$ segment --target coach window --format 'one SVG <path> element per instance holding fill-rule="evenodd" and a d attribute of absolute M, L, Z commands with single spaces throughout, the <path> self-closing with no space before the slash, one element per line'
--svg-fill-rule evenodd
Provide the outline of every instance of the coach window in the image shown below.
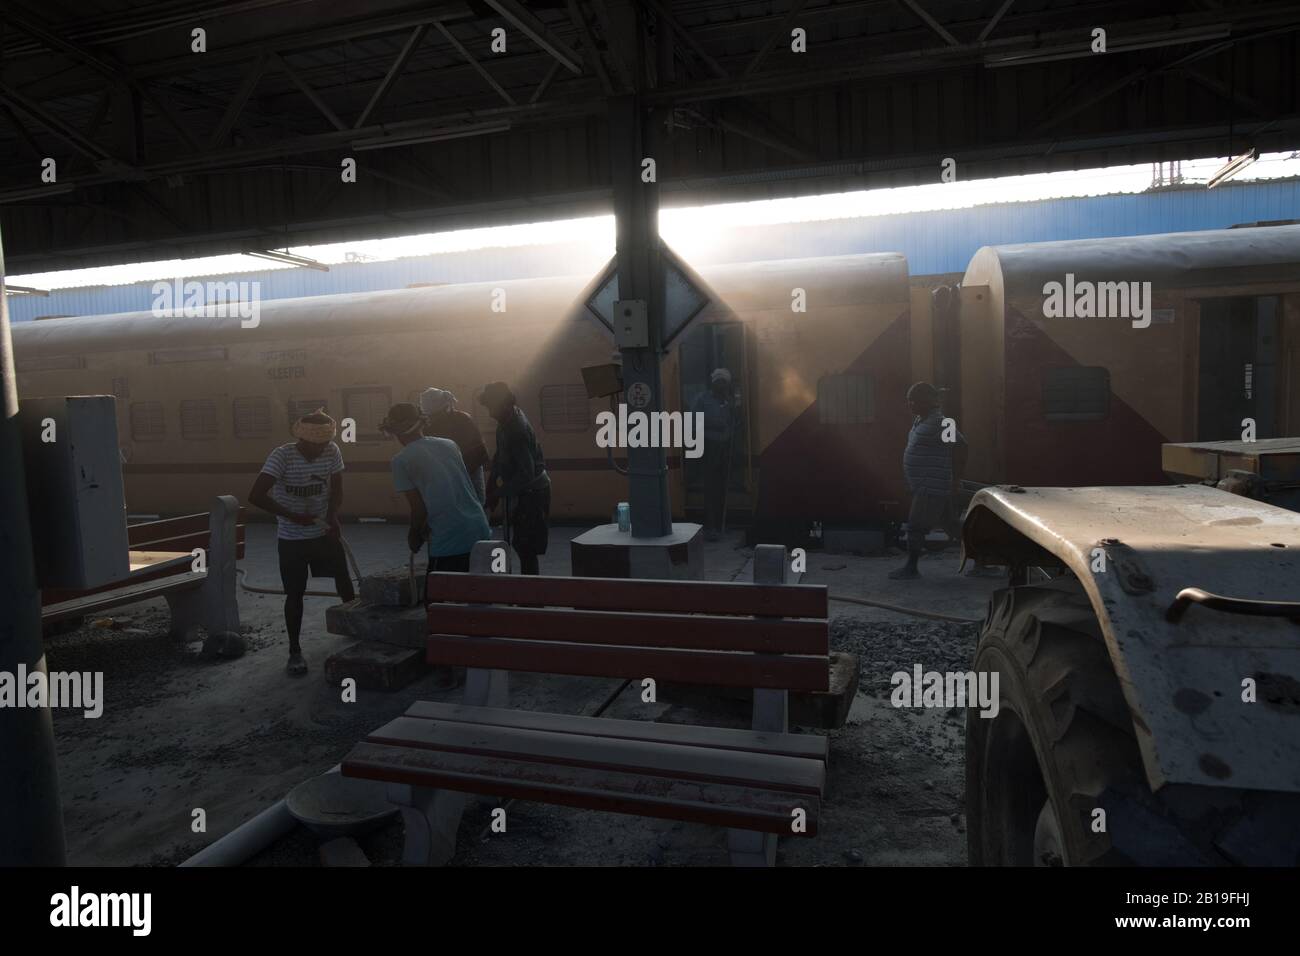
<path fill-rule="evenodd" d="M 379 431 L 379 423 L 383 420 L 392 404 L 392 393 L 389 387 L 346 388 L 342 392 L 343 416 L 354 420 L 356 424 L 356 432 L 355 437 L 357 441 L 384 441 L 388 437 Z"/>
<path fill-rule="evenodd" d="M 327 401 L 323 399 L 290 399 L 288 403 L 288 423 L 290 427 L 302 417 L 322 409 L 328 412 Z"/>
<path fill-rule="evenodd" d="M 267 397 L 253 396 L 233 399 L 233 408 L 234 435 L 238 438 L 265 438 L 271 435 L 271 410 L 270 401 Z"/>
<path fill-rule="evenodd" d="M 217 411 L 216 401 L 211 399 L 182 400 L 180 407 L 181 435 L 184 440 L 211 440 L 218 437 Z"/>
<path fill-rule="evenodd" d="M 1085 422 L 1105 420 L 1109 416 L 1110 388 L 1109 370 L 1103 367 L 1063 367 L 1045 369 L 1042 388 L 1042 401 L 1045 418 L 1050 422 Z"/>
<path fill-rule="evenodd" d="M 165 439 L 165 426 L 163 406 L 161 402 L 137 402 L 130 405 L 130 422 L 132 439 L 136 441 L 159 441 Z"/>
<path fill-rule="evenodd" d="M 589 429 L 593 420 L 585 387 L 581 385 L 546 385 L 540 389 L 540 398 L 542 429 L 549 432 L 583 432 Z"/>
<path fill-rule="evenodd" d="M 864 374 L 845 374 L 823 376 L 818 382 L 817 399 L 819 423 L 827 425 L 846 425 L 872 423 L 875 419 L 873 389 L 870 378 Z"/>

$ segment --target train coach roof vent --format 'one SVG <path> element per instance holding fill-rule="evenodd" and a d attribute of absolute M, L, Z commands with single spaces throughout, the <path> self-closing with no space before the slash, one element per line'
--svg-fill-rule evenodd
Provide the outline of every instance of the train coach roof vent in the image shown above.
<path fill-rule="evenodd" d="M 664 265 L 664 281 L 663 298 L 665 315 L 661 347 L 666 348 L 673 340 L 709 302 L 677 257 L 661 242 L 660 246 Z M 612 334 L 614 330 L 612 318 L 614 303 L 620 299 L 616 256 L 607 265 L 593 293 L 586 303 L 587 307 Z"/>

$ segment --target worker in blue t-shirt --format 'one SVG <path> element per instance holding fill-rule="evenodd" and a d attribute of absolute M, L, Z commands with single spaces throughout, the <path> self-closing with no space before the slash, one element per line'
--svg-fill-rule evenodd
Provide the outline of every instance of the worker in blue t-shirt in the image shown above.
<path fill-rule="evenodd" d="M 450 439 L 422 436 L 425 422 L 418 409 L 410 403 L 399 403 L 391 408 L 380 426 L 380 430 L 393 435 L 403 447 L 392 460 L 392 473 L 396 490 L 404 494 L 410 507 L 409 548 L 415 553 L 427 539 L 428 570 L 468 572 L 471 549 L 476 542 L 489 539 L 491 534 L 486 515 L 470 480 L 458 445 Z"/>

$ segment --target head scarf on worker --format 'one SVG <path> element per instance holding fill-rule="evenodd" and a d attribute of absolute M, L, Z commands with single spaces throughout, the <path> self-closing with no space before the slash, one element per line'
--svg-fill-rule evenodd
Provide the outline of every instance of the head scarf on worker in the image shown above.
<path fill-rule="evenodd" d="M 404 402 L 393 405 L 379 425 L 379 431 L 397 437 L 402 437 L 419 431 L 423 426 L 424 420 L 419 410 L 414 404 Z"/>
<path fill-rule="evenodd" d="M 291 427 L 291 434 L 297 439 L 315 444 L 326 444 L 333 440 L 336 434 L 336 423 L 331 417 L 327 415 L 322 407 L 313 412 L 299 418 Z"/>
<path fill-rule="evenodd" d="M 515 405 L 516 398 L 507 383 L 500 381 L 487 384 L 483 389 L 478 398 L 478 402 L 488 408 L 489 412 L 494 413 L 504 405 Z"/>
<path fill-rule="evenodd" d="M 728 369 L 724 368 L 717 368 L 711 373 L 710 380 L 710 385 L 714 384 L 723 383 L 729 386 L 732 381 L 732 376 Z"/>
<path fill-rule="evenodd" d="M 430 417 L 453 409 L 456 405 L 456 396 L 448 390 L 431 387 L 423 391 L 419 397 L 420 410 L 425 416 Z"/>

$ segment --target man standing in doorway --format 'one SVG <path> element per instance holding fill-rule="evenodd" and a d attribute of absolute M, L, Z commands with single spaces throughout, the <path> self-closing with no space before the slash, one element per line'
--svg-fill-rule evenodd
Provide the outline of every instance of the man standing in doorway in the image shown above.
<path fill-rule="evenodd" d="M 338 595 L 344 603 L 354 600 L 354 592 L 341 542 L 339 514 L 343 497 L 343 462 L 340 450 L 333 440 L 337 429 L 333 420 L 320 409 L 295 421 L 290 431 L 297 441 L 272 450 L 247 497 L 250 503 L 276 516 L 280 574 L 285 593 L 284 613 L 289 639 L 289 657 L 285 672 L 295 677 L 305 674 L 308 668 L 301 652 L 300 641 L 304 597 L 309 577 L 333 577 Z"/>
<path fill-rule="evenodd" d="M 451 439 L 422 436 L 424 420 L 415 406 L 409 403 L 393 405 L 380 425 L 380 430 L 395 437 L 402 446 L 391 464 L 395 488 L 406 496 L 410 510 L 408 546 L 415 553 L 427 539 L 428 571 L 468 572 L 471 549 L 476 542 L 489 539 L 491 534 L 485 513 L 470 482 L 458 447 Z"/>
<path fill-rule="evenodd" d="M 478 399 L 497 422 L 495 453 L 487 487 L 487 511 L 491 514 L 499 500 L 505 503 L 508 539 L 519 556 L 521 573 L 535 575 L 540 573 L 539 556 L 546 552 L 549 534 L 549 513 L 551 501 L 551 486 L 541 447 L 530 423 L 516 403 L 515 395 L 504 381 L 486 385 Z"/>
<path fill-rule="evenodd" d="M 703 453 L 701 461 L 705 503 L 705 538 L 710 541 L 720 540 L 725 523 L 725 506 L 736 417 L 733 398 L 731 373 L 725 368 L 718 368 L 711 373 L 709 390 L 698 396 L 691 411 L 703 414 Z"/>
<path fill-rule="evenodd" d="M 456 443 L 461 453 L 467 471 L 481 503 L 485 501 L 485 481 L 484 470 L 490 459 L 486 446 L 477 426 L 470 415 L 456 407 L 456 397 L 449 390 L 428 387 L 420 396 L 420 408 L 425 420 L 424 435 L 450 439 Z"/>
<path fill-rule="evenodd" d="M 965 437 L 952 425 L 949 441 L 945 441 L 945 427 L 937 390 L 928 382 L 917 382 L 908 389 L 907 399 L 914 418 L 904 456 L 904 471 L 912 496 L 908 520 L 908 556 L 905 565 L 888 574 L 892 580 L 920 578 L 918 565 L 929 530 L 941 526 L 953 541 L 960 538 L 960 529 L 954 513 L 953 500 L 958 491 L 967 455 L 967 447 Z"/>

